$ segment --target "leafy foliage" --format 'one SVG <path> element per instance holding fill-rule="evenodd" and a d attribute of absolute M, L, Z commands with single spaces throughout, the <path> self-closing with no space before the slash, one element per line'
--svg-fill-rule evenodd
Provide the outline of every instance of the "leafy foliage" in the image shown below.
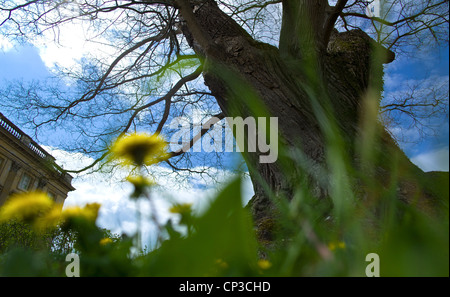
<path fill-rule="evenodd" d="M 65 276 L 65 252 L 77 252 L 80 256 L 80 276 L 319 276 L 364 276 L 366 264 L 365 257 L 368 253 L 377 253 L 381 258 L 381 276 L 449 276 L 448 259 L 448 213 L 437 217 L 431 217 L 401 202 L 396 202 L 381 209 L 379 215 L 387 218 L 379 225 L 361 224 L 361 218 L 368 216 L 369 211 L 363 212 L 361 207 L 348 208 L 344 216 L 348 217 L 345 224 L 339 225 L 334 222 L 319 220 L 329 209 L 320 205 L 300 188 L 294 199 L 279 207 L 281 222 L 289 232 L 280 233 L 272 246 L 257 243 L 249 213 L 241 206 L 240 179 L 236 179 L 223 189 L 203 214 L 194 215 L 188 207 L 183 208 L 181 223 L 192 231 L 184 234 L 169 221 L 162 231 L 167 235 L 158 248 L 148 252 L 136 250 L 135 238 L 119 238 L 98 227 L 90 220 L 82 219 L 73 221 L 68 232 L 75 236 L 68 242 L 71 248 L 51 248 L 49 235 L 37 234 L 24 224 L 10 223 L 1 225 L 2 248 L 0 258 L 0 276 Z M 15 245 L 5 239 L 9 237 L 16 238 Z M 53 235 L 53 240 L 61 243 L 57 236 Z"/>

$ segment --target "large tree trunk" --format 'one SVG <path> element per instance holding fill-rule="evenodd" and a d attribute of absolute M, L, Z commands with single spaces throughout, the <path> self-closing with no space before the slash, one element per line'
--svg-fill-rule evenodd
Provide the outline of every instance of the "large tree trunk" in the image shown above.
<path fill-rule="evenodd" d="M 260 226 L 259 235 L 261 240 L 271 240 L 271 231 L 263 228 L 277 214 L 274 199 L 270 199 L 265 185 L 274 193 L 274 197 L 291 197 L 294 190 L 300 180 L 307 180 L 312 193 L 320 199 L 327 199 L 328 187 L 323 182 L 322 169 L 327 167 L 327 143 L 334 132 L 339 133 L 354 167 L 361 167 L 358 151 L 354 149 L 356 143 L 365 137 L 360 134 L 372 109 L 377 107 L 382 83 L 382 64 L 393 60 L 393 54 L 382 49 L 377 51 L 376 43 L 360 29 L 343 33 L 332 31 L 330 40 L 324 40 L 324 30 L 329 1 L 308 1 L 284 0 L 283 26 L 279 49 L 256 41 L 216 5 L 215 1 L 209 0 L 200 5 L 189 5 L 187 1 L 177 1 L 184 20 L 183 32 L 193 49 L 205 59 L 204 76 L 205 82 L 212 92 L 226 117 L 242 117 L 255 116 L 248 98 L 249 94 L 255 94 L 273 117 L 279 117 L 280 142 L 288 153 L 295 153 L 300 146 L 306 164 L 304 168 L 290 168 L 288 177 L 284 174 L 286 170 L 281 163 L 261 164 L 258 157 L 259 153 L 244 153 L 254 185 L 255 195 L 250 203 L 256 226 Z M 398 156 L 402 168 L 412 176 L 424 174 L 410 162 L 380 124 L 371 130 L 378 131 L 381 139 L 378 151 L 381 156 Z M 379 161 L 370 174 L 382 184 L 389 179 L 389 162 Z M 408 201 L 414 194 L 415 189 L 407 177 L 400 181 L 399 198 Z M 301 174 L 307 174 L 308 178 L 302 178 Z M 360 190 L 362 197 L 365 189 Z"/>

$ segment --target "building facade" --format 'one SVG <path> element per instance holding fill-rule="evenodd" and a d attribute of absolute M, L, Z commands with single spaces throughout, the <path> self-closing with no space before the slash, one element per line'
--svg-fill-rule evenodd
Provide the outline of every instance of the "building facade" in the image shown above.
<path fill-rule="evenodd" d="M 0 113 L 0 207 L 14 193 L 36 190 L 40 190 L 46 192 L 55 202 L 63 204 L 69 192 L 75 190 L 71 183 L 72 179 L 71 175 L 64 172 L 55 162 L 55 158 L 53 157 L 27 135 Z"/>

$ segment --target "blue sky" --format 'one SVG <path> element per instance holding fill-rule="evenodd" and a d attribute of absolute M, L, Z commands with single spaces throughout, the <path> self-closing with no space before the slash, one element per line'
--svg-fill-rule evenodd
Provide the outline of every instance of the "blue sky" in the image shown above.
<path fill-rule="evenodd" d="M 419 86 L 427 84 L 431 81 L 440 79 L 447 82 L 447 90 L 448 88 L 449 66 L 449 47 L 445 46 L 421 52 L 419 50 L 415 56 L 400 56 L 391 64 L 387 66 L 385 78 L 385 92 L 394 92 L 402 88 L 412 80 Z M 448 115 L 437 118 L 430 121 L 437 126 L 435 135 L 429 135 L 418 141 L 418 136 L 417 129 L 413 128 L 404 133 L 405 141 L 400 142 L 401 147 L 410 158 L 414 161 L 426 155 L 431 156 L 432 152 L 436 152 L 442 160 L 442 151 L 447 151 L 447 156 L 438 166 L 436 160 L 430 160 L 430 164 L 434 163 L 436 167 L 421 166 L 425 171 L 438 170 L 443 170 L 448 171 L 449 124 Z"/>
<path fill-rule="evenodd" d="M 387 66 L 386 73 L 386 80 L 392 79 L 392 82 L 387 81 L 385 88 L 386 92 L 392 92 L 400 88 L 405 80 L 425 80 L 431 77 L 448 77 L 449 73 L 449 47 L 442 47 L 426 53 L 421 53 L 416 57 L 412 58 L 400 57 L 390 65 Z M 23 45 L 6 51 L 0 52 L 0 83 L 4 86 L 8 80 L 38 80 L 47 77 L 51 74 L 46 64 L 43 60 L 39 49 L 31 45 Z M 443 118 L 439 121 L 439 127 L 435 136 L 428 136 L 418 142 L 414 140 L 414 129 L 406 132 L 406 141 L 399 143 L 407 155 L 414 160 L 414 158 L 424 154 L 429 154 L 433 152 L 448 149 L 449 145 L 449 124 L 447 115 L 447 119 Z M 448 158 L 447 160 L 447 166 L 441 166 L 432 170 L 448 170 Z M 408 133 L 411 134 L 411 144 L 408 140 Z M 52 145 L 51 141 L 43 144 Z M 5 97 L 0 100 L 7 100 Z"/>
<path fill-rule="evenodd" d="M 39 79 L 50 75 L 48 69 L 43 62 L 39 54 L 39 50 L 31 45 L 26 46 L 0 53 L 0 80 L 10 80 L 19 79 L 28 80 Z"/>

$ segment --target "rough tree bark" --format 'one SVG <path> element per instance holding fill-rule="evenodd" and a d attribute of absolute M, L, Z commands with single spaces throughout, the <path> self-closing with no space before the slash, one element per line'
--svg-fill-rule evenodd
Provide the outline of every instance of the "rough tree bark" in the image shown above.
<path fill-rule="evenodd" d="M 382 85 L 383 63 L 394 61 L 394 54 L 377 46 L 369 36 L 360 30 L 339 33 L 333 29 L 333 8 L 328 6 L 328 1 L 283 0 L 283 20 L 279 48 L 257 42 L 230 17 L 221 11 L 214 0 L 200 1 L 181 1 L 176 1 L 183 20 L 182 31 L 193 49 L 204 58 L 204 79 L 223 111 L 225 117 L 247 117 L 253 115 L 239 86 L 231 84 L 227 73 L 239 78 L 254 91 L 273 116 L 279 118 L 279 131 L 283 143 L 288 150 L 301 144 L 304 155 L 310 162 L 308 172 L 311 190 L 318 198 L 327 199 L 327 187 L 315 182 L 314 174 L 320 174 L 319 168 L 326 166 L 326 141 L 324 133 L 324 121 L 317 118 L 318 110 L 335 123 L 348 146 L 353 165 L 360 166 L 358 153 L 352 149 L 359 138 L 364 119 L 362 115 L 368 92 L 379 89 L 373 97 L 379 97 Z M 256 226 L 267 226 L 267 221 L 274 218 L 276 211 L 273 201 L 266 192 L 263 183 L 267 184 L 277 197 L 290 197 L 299 179 L 292 172 L 298 171 L 299 176 L 303 171 L 293 167 L 289 178 L 284 175 L 279 163 L 261 165 L 258 161 L 258 153 L 245 154 L 254 185 L 255 195 L 250 203 Z M 424 173 L 411 163 L 380 124 L 381 144 L 378 149 L 380 155 L 389 156 L 398 155 L 402 169 L 397 196 L 407 202 L 414 198 L 417 190 L 412 179 Z M 389 180 L 388 162 L 380 161 L 371 175 L 382 185 Z M 271 231 L 259 227 L 259 240 L 272 240 Z M 430 195 L 420 194 L 420 204 L 426 207 Z M 311 73 L 304 69 L 315 69 Z M 258 178 L 262 176 L 263 184 Z"/>

